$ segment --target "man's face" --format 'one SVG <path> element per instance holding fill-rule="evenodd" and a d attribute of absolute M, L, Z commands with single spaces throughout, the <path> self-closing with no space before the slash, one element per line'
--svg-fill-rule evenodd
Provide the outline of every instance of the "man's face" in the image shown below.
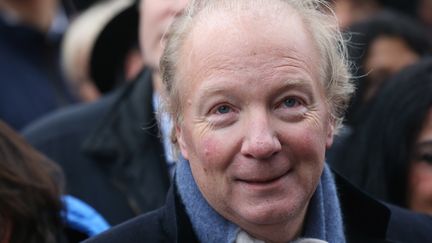
<path fill-rule="evenodd" d="M 180 84 L 182 115 L 183 119 L 177 126 L 178 139 L 182 155 L 189 160 L 193 175 L 199 188 L 210 205 L 223 216 L 250 232 L 268 226 L 303 220 L 309 201 L 315 190 L 322 172 L 325 149 L 332 144 L 333 130 L 323 88 L 320 81 L 319 70 L 320 58 L 317 50 L 299 17 L 290 12 L 282 17 L 255 16 L 246 14 L 212 13 L 194 27 L 182 48 L 178 75 L 185 82 Z"/>
<path fill-rule="evenodd" d="M 165 45 L 165 41 L 164 35 L 176 16 L 184 9 L 187 4 L 188 0 L 141 0 L 140 9 L 140 45 L 142 50 L 145 63 L 155 70 L 159 70 L 159 60 L 163 52 Z"/>

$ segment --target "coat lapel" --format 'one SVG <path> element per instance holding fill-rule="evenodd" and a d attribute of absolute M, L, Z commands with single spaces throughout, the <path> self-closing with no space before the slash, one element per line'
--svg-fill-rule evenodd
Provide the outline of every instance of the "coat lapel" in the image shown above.
<path fill-rule="evenodd" d="M 385 205 L 370 197 L 356 188 L 344 178 L 338 174 L 334 173 L 336 185 L 337 187 L 341 206 L 345 229 L 345 233 L 348 243 L 365 242 L 377 243 L 384 242 L 394 242 L 386 239 L 391 212 Z"/>
<path fill-rule="evenodd" d="M 94 163 L 110 177 L 111 184 L 124 194 L 130 207 L 137 215 L 154 209 L 163 205 L 169 185 L 169 176 L 162 145 L 160 141 L 159 131 L 152 102 L 153 89 L 152 85 L 151 72 L 145 71 L 140 77 L 121 91 L 112 107 L 100 126 L 83 142 L 83 152 L 91 158 Z"/>

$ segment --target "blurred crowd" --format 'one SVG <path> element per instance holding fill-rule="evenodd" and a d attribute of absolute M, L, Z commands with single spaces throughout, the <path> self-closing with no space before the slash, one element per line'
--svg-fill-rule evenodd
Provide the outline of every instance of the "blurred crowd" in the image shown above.
<path fill-rule="evenodd" d="M 0 0 L 0 240 L 0 242 L 78 242 L 138 215 L 160 207 L 164 203 L 177 158 L 171 148 L 170 121 L 159 109 L 161 105 L 158 77 L 154 74 L 158 69 L 161 43 L 171 18 L 175 18 L 176 6 L 164 6 L 170 1 L 148 0 L 65 0 Z M 327 162 L 333 170 L 376 199 L 421 213 L 432 215 L 432 0 L 328 0 L 329 5 L 336 15 L 347 42 L 355 92 L 345 116 L 343 127 L 326 155 Z"/>

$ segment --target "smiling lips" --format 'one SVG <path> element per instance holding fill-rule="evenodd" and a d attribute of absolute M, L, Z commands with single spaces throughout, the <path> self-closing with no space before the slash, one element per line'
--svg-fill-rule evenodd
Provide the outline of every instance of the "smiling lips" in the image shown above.
<path fill-rule="evenodd" d="M 261 178 L 243 179 L 237 179 L 238 181 L 249 184 L 254 185 L 265 185 L 270 184 L 277 181 L 287 175 L 291 170 L 289 170 L 284 173 L 283 174 L 268 178 Z"/>

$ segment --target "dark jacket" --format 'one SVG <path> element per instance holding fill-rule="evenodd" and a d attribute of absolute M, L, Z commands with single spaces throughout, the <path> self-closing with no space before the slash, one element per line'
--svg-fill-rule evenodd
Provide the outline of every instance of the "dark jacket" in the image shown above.
<path fill-rule="evenodd" d="M 68 193 L 84 201 L 97 210 L 112 226 L 140 214 L 153 210 L 163 205 L 169 186 L 169 178 L 162 145 L 159 139 L 159 133 L 152 102 L 152 81 L 150 72 L 144 72 L 137 80 L 125 87 L 92 104 L 77 106 L 61 111 L 42 120 L 25 129 L 24 135 L 31 144 L 59 164 L 65 172 L 67 189 Z"/>
<path fill-rule="evenodd" d="M 47 35 L 32 28 L 18 23 L 10 23 L 0 14 L 0 118 L 10 125 L 13 129 L 19 130 L 32 121 L 56 109 L 72 103 L 76 100 L 71 94 L 61 73 L 59 58 L 59 49 L 61 36 L 57 36 L 49 39 Z"/>
<path fill-rule="evenodd" d="M 387 206 L 369 197 L 355 188 L 342 178 L 336 175 L 336 182 L 339 192 L 347 240 L 349 242 L 355 243 L 402 242 L 432 242 L 432 218 L 426 215 L 416 214 L 403 209 L 392 206 Z M 181 243 L 189 243 L 198 242 L 197 238 L 193 231 L 191 223 L 179 198 L 174 187 L 169 190 L 165 206 L 157 210 L 129 221 L 110 230 L 94 238 L 85 241 L 85 243 L 131 243 L 146 242 L 150 243 L 163 242 L 172 243 L 176 242 Z"/>

